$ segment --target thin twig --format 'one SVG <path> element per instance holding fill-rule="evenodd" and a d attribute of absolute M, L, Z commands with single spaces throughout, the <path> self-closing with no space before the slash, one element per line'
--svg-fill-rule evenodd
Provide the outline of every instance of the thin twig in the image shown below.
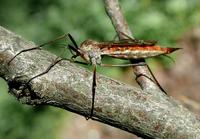
<path fill-rule="evenodd" d="M 104 0 L 105 6 L 106 11 L 111 20 L 116 31 L 120 39 L 121 37 L 121 39 L 125 38 L 125 36 L 121 34 L 124 33 L 128 35 L 128 36 L 132 36 L 132 34 L 124 17 L 121 10 L 120 6 L 118 2 L 118 0 Z M 158 83 L 154 76 L 148 67 L 144 65 L 145 66 L 134 66 L 133 69 L 134 73 L 136 76 L 137 77 L 139 76 L 139 78 L 137 78 L 137 79 L 138 84 L 140 85 L 142 89 L 150 91 L 156 89 L 161 91 L 160 89 L 160 85 L 153 82 L 151 81 L 154 80 Z M 143 59 L 138 61 L 132 60 L 130 61 L 133 63 L 142 62 L 146 62 Z M 146 76 L 149 77 L 149 78 L 144 77 Z M 146 75 L 144 76 L 140 76 L 141 75 Z M 151 80 L 148 79 L 151 78 Z"/>

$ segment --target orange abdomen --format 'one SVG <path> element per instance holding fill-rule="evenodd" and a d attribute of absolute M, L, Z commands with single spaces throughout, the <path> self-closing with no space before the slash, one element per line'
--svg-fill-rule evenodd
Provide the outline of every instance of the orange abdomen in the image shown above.
<path fill-rule="evenodd" d="M 102 49 L 101 48 L 102 55 L 105 55 L 118 58 L 127 59 L 139 59 L 153 57 L 165 54 L 173 53 L 172 52 L 177 50 L 181 48 L 163 48 L 159 46 L 143 46 L 145 47 L 139 46 L 127 46 L 129 45 L 121 47 L 117 46 L 105 47 Z"/>

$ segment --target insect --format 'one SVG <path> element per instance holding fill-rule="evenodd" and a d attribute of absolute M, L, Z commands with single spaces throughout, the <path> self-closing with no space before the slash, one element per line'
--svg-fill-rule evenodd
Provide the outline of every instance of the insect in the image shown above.
<path fill-rule="evenodd" d="M 146 63 L 134 63 L 117 65 L 113 65 L 103 64 L 102 61 L 102 56 L 109 56 L 114 58 L 125 59 L 129 60 L 133 59 L 137 60 L 138 59 L 143 59 L 171 53 L 181 48 L 166 48 L 168 47 L 163 48 L 158 45 L 156 45 L 156 41 L 148 41 L 133 39 L 126 35 L 127 34 L 123 34 L 128 39 L 124 39 L 117 41 L 98 42 L 90 39 L 83 41 L 79 48 L 73 37 L 69 34 L 66 34 L 59 37 L 52 41 L 43 44 L 37 47 L 32 48 L 23 50 L 21 51 L 12 58 L 9 62 L 9 65 L 13 60 L 14 58 L 23 52 L 30 51 L 30 50 L 39 49 L 43 46 L 50 43 L 54 43 L 56 41 L 64 38 L 68 36 L 72 42 L 74 44 L 72 45 L 68 44 L 68 47 L 73 56 L 72 55 L 71 60 L 74 62 L 93 66 L 93 71 L 92 92 L 92 101 L 90 115 L 85 118 L 87 119 L 92 118 L 94 111 L 95 92 L 97 84 L 96 81 L 96 69 L 97 65 L 104 66 L 113 66 L 121 67 L 141 65 L 146 65 Z M 65 59 L 61 59 L 49 66 L 49 67 L 46 71 L 32 78 L 28 81 L 28 83 L 35 78 L 42 75 L 46 73 L 55 65 L 62 60 L 67 60 Z M 74 61 L 76 57 L 81 57 L 85 62 Z M 156 83 L 158 83 L 155 77 Z"/>

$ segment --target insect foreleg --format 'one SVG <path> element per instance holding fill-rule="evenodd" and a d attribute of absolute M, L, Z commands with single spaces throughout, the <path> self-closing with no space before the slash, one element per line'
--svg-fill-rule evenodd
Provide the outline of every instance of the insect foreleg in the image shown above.
<path fill-rule="evenodd" d="M 68 33 L 68 36 L 76 48 L 78 49 L 78 46 L 76 42 L 72 36 L 72 35 Z"/>
<path fill-rule="evenodd" d="M 65 34 L 63 35 L 62 35 L 53 40 L 47 42 L 40 45 L 39 46 L 27 49 L 25 49 L 17 53 L 8 63 L 9 66 L 11 62 L 19 55 L 24 52 L 31 51 L 31 50 L 42 49 L 40 48 L 48 44 L 52 44 L 59 40 L 60 40 L 66 37 L 68 35 Z"/>
<path fill-rule="evenodd" d="M 81 54 L 78 49 L 78 48 L 71 46 L 73 45 L 68 45 L 68 47 L 72 55 L 73 55 L 72 58 L 73 59 L 81 55 Z M 77 54 L 72 53 L 75 52 Z"/>
<path fill-rule="evenodd" d="M 96 65 L 94 65 L 93 68 L 93 74 L 92 87 L 92 104 L 91 108 L 90 115 L 86 117 L 86 120 L 90 120 L 88 119 L 92 118 L 94 111 L 94 103 L 95 99 L 96 87 Z"/>

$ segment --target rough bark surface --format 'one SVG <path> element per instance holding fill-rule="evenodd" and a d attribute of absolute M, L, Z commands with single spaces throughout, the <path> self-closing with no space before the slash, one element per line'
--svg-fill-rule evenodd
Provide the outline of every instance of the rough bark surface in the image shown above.
<path fill-rule="evenodd" d="M 56 56 L 44 50 L 36 50 L 20 54 L 8 67 L 7 63 L 15 54 L 21 50 L 33 47 L 35 47 L 34 43 L 28 41 L 1 27 L 0 28 L 0 76 L 2 77 L 8 82 L 11 94 L 18 98 L 23 103 L 34 105 L 50 105 L 62 108 L 79 114 L 85 116 L 90 113 L 91 103 L 91 93 L 92 73 L 89 71 L 73 63 L 67 61 L 63 61 L 51 69 L 50 72 L 40 77 L 34 79 L 23 93 L 21 88 L 24 88 L 24 84 L 27 80 L 44 71 L 56 58 Z M 130 86 L 101 75 L 97 74 L 97 86 L 95 103 L 94 116 L 93 120 L 96 120 L 132 133 L 144 138 L 167 138 L 172 139 L 174 138 L 179 139 L 196 139 L 200 137 L 200 119 L 171 98 L 158 91 L 143 91 L 135 87 Z"/>

